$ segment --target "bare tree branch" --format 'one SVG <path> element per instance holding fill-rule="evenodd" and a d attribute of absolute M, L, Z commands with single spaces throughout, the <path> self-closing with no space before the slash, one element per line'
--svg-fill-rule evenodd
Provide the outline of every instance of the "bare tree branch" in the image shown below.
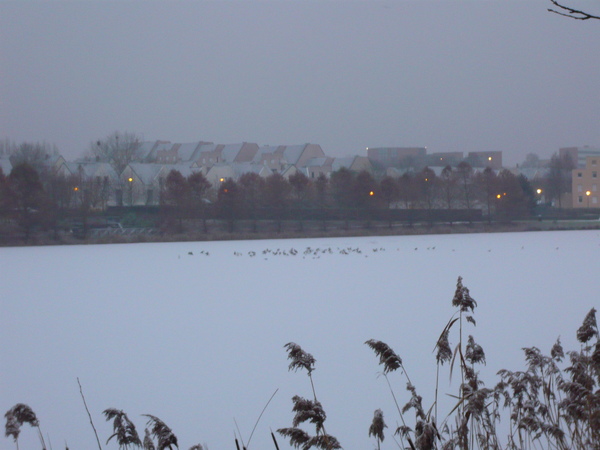
<path fill-rule="evenodd" d="M 559 3 L 555 0 L 549 0 L 556 6 L 561 10 L 557 10 L 549 8 L 548 11 L 556 14 L 578 20 L 582 20 L 595 19 L 600 20 L 600 16 L 598 16 L 579 10 L 563 5 Z"/>

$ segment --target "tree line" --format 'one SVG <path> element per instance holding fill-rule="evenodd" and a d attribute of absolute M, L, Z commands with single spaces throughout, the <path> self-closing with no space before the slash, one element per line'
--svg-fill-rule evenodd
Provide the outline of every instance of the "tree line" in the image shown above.
<path fill-rule="evenodd" d="M 417 173 L 407 172 L 398 178 L 387 176 L 378 179 L 366 171 L 355 173 L 345 168 L 337 170 L 327 178 L 324 174 L 313 180 L 299 171 L 287 178 L 276 172 L 265 178 L 255 173 L 244 173 L 238 180 L 226 179 L 214 188 L 200 171 L 186 177 L 173 169 L 161 185 L 159 204 L 161 221 L 175 226 L 176 231 L 184 232 L 184 222 L 190 219 L 201 220 L 205 232 L 208 218 L 228 221 L 232 230 L 237 219 L 258 220 L 267 218 L 300 220 L 311 217 L 309 211 L 326 210 L 361 211 L 366 218 L 370 212 L 385 210 L 438 210 L 481 209 L 488 219 L 522 217 L 531 214 L 536 204 L 536 192 L 524 176 L 516 176 L 506 169 L 497 173 L 490 169 L 477 173 L 466 163 L 454 168 L 448 166 L 438 175 L 428 166 Z M 7 177 L 0 172 L 0 206 L 4 220 L 11 220 L 21 228 L 26 240 L 34 229 L 60 229 L 60 221 L 68 217 L 78 217 L 85 222 L 92 214 L 106 209 L 110 188 L 106 179 L 87 179 L 76 176 L 63 176 L 45 172 L 41 173 L 25 161 L 15 167 Z"/>

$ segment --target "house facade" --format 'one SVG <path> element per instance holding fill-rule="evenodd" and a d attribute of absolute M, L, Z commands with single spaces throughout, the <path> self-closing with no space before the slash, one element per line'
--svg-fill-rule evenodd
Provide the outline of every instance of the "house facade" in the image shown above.
<path fill-rule="evenodd" d="M 600 192 L 598 189 L 600 179 L 598 175 L 600 171 L 600 154 L 597 156 L 586 156 L 585 167 L 572 170 L 572 203 L 574 208 L 596 208 L 600 207 Z"/>

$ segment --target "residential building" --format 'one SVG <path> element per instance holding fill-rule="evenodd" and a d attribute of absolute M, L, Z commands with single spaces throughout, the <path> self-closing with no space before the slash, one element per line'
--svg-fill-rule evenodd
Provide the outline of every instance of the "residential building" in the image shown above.
<path fill-rule="evenodd" d="M 420 161 L 426 159 L 427 151 L 426 147 L 383 147 L 373 148 L 369 147 L 367 150 L 367 156 L 371 161 L 384 166 L 396 166 L 406 164 L 415 161 Z"/>
<path fill-rule="evenodd" d="M 597 187 L 600 183 L 600 179 L 598 175 L 600 171 L 600 154 L 597 156 L 586 156 L 585 168 L 577 168 L 572 171 L 572 199 L 574 208 L 600 208 L 600 192 Z"/>
<path fill-rule="evenodd" d="M 449 165 L 454 168 L 458 164 L 463 160 L 463 152 L 438 152 L 436 153 L 432 153 L 428 155 L 426 160 L 428 166 L 432 166 L 445 167 Z"/>
<path fill-rule="evenodd" d="M 466 160 L 472 167 L 488 167 L 497 170 L 502 169 L 502 151 L 480 151 L 478 152 L 468 152 Z"/>
<path fill-rule="evenodd" d="M 372 173 L 373 169 L 370 159 L 368 157 L 360 156 L 348 156 L 350 157 L 334 158 L 332 164 L 332 171 L 336 171 L 344 168 L 357 173 L 362 171 L 366 171 Z"/>

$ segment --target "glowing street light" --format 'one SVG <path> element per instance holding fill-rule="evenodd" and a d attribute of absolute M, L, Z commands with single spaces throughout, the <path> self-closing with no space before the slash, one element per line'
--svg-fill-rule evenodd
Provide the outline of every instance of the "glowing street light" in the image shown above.
<path fill-rule="evenodd" d="M 538 195 L 541 195 L 543 191 L 542 190 L 541 188 L 538 188 L 536 192 L 537 192 Z"/>
<path fill-rule="evenodd" d="M 129 182 L 129 194 L 130 206 L 133 206 L 133 179 L 134 178 L 130 177 L 126 180 Z"/>
<path fill-rule="evenodd" d="M 587 190 L 585 194 L 586 194 L 587 198 L 587 207 L 589 210 L 590 200 L 591 191 L 589 190 Z"/>

